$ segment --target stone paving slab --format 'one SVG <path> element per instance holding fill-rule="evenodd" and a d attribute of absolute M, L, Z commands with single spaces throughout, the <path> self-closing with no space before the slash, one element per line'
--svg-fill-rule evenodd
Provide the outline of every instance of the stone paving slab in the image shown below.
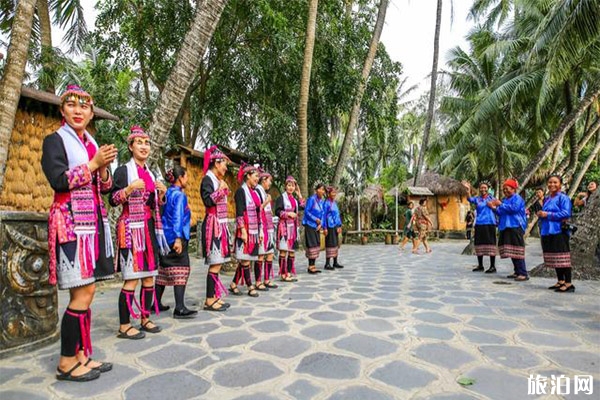
<path fill-rule="evenodd" d="M 226 298 L 233 306 L 225 313 L 200 312 L 194 320 L 174 320 L 168 311 L 154 318 L 164 331 L 139 341 L 117 340 L 118 316 L 116 306 L 120 286 L 116 282 L 99 288 L 94 304 L 93 340 L 94 358 L 114 362 L 115 369 L 89 384 L 59 383 L 53 378 L 59 352 L 59 342 L 27 354 L 0 361 L 0 399 L 188 399 L 448 399 L 527 399 L 527 378 L 532 375 L 593 375 L 595 397 L 600 389 L 600 312 L 598 308 L 600 289 L 596 282 L 576 282 L 577 293 L 557 294 L 544 289 L 554 281 L 537 277 L 521 284 L 503 278 L 513 270 L 509 261 L 500 260 L 496 276 L 471 272 L 475 257 L 459 256 L 466 242 L 434 242 L 432 255 L 413 255 L 382 244 L 342 247 L 340 259 L 346 268 L 313 276 L 306 274 L 306 261 L 298 257 L 299 282 L 292 284 L 281 283 L 278 289 L 260 293 L 258 300 L 245 296 Z M 201 260 L 194 259 L 186 303 L 199 307 L 204 290 L 206 268 Z M 527 249 L 527 265 L 534 266 L 542 262 L 539 241 L 531 241 Z M 473 386 L 462 387 L 455 381 L 462 376 L 477 380 Z M 163 302 L 173 306 L 172 289 L 167 288 Z M 61 311 L 68 301 L 65 291 L 59 294 Z M 570 394 L 566 399 L 589 399 L 594 397 Z M 223 276 L 226 285 L 232 278 Z"/>

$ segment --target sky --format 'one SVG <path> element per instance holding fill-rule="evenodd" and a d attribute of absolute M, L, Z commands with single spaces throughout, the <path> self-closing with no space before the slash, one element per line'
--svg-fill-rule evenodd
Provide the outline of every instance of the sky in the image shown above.
<path fill-rule="evenodd" d="M 392 59 L 402 63 L 404 70 L 404 75 L 408 77 L 408 87 L 417 84 L 418 88 L 409 99 L 413 99 L 428 90 L 429 86 L 428 76 L 431 71 L 437 0 L 391 0 L 387 11 L 386 20 L 381 39 Z M 451 1 L 445 0 L 443 4 L 440 40 L 440 47 L 439 70 L 445 66 L 447 51 L 457 46 L 468 47 L 465 37 L 473 25 L 473 21 L 467 19 L 468 11 L 472 3 L 472 0 L 453 0 L 453 18 L 451 18 Z M 85 18 L 90 30 L 93 29 L 97 13 L 94 7 L 96 0 L 82 0 L 85 12 Z M 55 40 L 54 46 L 60 45 L 63 33 L 54 26 L 53 33 Z"/>
<path fill-rule="evenodd" d="M 437 0 L 391 0 L 386 17 L 386 23 L 383 30 L 381 40 L 393 60 L 402 62 L 404 70 L 404 75 L 408 77 L 408 87 L 418 84 L 418 89 L 414 92 L 416 97 L 429 89 L 429 76 L 431 72 L 433 57 L 433 48 Z M 468 11 L 473 1 L 468 0 L 454 0 L 454 14 L 452 19 L 451 2 L 447 0 L 443 2 L 438 69 L 443 69 L 448 51 L 456 46 L 460 46 L 466 49 L 468 45 L 465 37 L 474 24 L 472 20 L 467 20 Z"/>

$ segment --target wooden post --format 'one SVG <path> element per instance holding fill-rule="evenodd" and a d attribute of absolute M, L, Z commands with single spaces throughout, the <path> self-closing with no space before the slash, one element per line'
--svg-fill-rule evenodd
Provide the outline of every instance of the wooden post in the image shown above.
<path fill-rule="evenodd" d="M 395 225 L 396 235 L 398 232 L 398 188 L 396 185 L 395 192 L 396 192 L 395 195 Z"/>
<path fill-rule="evenodd" d="M 181 167 L 186 168 L 187 168 L 187 155 L 182 150 L 180 158 L 180 163 Z"/>

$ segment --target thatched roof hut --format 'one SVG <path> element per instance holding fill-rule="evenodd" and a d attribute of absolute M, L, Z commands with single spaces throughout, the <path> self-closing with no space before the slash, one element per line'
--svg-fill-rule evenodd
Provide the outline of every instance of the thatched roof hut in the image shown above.
<path fill-rule="evenodd" d="M 435 196 L 460 195 L 467 196 L 467 190 L 458 180 L 448 177 L 440 175 L 434 172 L 426 172 L 418 177 L 417 183 L 413 186 L 413 178 L 405 182 L 406 187 L 412 186 L 419 187 L 423 187 L 429 189 Z"/>
<path fill-rule="evenodd" d="M 42 171 L 41 166 L 42 144 L 45 136 L 54 132 L 60 127 L 62 117 L 59 110 L 60 98 L 54 94 L 43 92 L 23 86 L 9 146 L 9 152 L 5 172 L 4 183 L 0 197 L 0 209 L 5 210 L 47 212 L 52 202 L 53 192 Z M 103 119 L 118 121 L 117 117 L 97 107 L 94 110 L 94 120 Z M 92 122 L 89 129 L 92 134 L 95 130 Z"/>
<path fill-rule="evenodd" d="M 467 200 L 468 193 L 466 189 L 459 181 L 449 177 L 443 176 L 433 172 L 426 172 L 418 178 L 416 185 L 413 186 L 413 179 L 407 180 L 404 184 L 404 188 L 403 192 L 406 199 L 418 205 L 418 201 L 422 198 L 428 198 L 428 208 L 435 230 L 444 231 L 460 231 L 465 229 L 465 216 L 469 206 Z"/>
<path fill-rule="evenodd" d="M 384 199 L 384 188 L 378 184 L 370 184 L 364 188 L 360 194 L 360 204 L 361 210 L 360 214 L 361 218 L 361 230 L 368 230 L 372 228 L 373 213 L 378 210 L 382 210 L 386 211 L 387 206 Z M 352 226 L 346 228 L 354 229 L 358 229 L 357 217 L 358 207 L 358 196 L 354 195 L 349 195 L 341 192 L 338 196 L 338 202 L 343 214 L 347 213 L 350 217 L 352 221 Z"/>

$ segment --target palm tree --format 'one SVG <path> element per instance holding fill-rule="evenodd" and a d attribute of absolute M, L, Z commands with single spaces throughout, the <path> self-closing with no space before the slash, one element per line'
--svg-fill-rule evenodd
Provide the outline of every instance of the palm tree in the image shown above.
<path fill-rule="evenodd" d="M 434 41 L 434 48 L 432 69 L 428 110 L 419 157 L 416 165 L 413 184 L 416 185 L 419 176 L 421 171 L 428 145 L 431 128 L 433 122 L 437 80 L 439 49 L 439 40 L 441 24 L 442 8 L 442 0 L 437 0 L 436 21 Z"/>
<path fill-rule="evenodd" d="M 53 93 L 56 82 L 63 66 L 61 64 L 64 60 L 53 46 L 51 29 L 53 24 L 65 30 L 64 42 L 69 45 L 69 52 L 78 53 L 82 51 L 88 35 L 87 25 L 85 19 L 83 6 L 80 0 L 38 0 L 36 4 L 31 36 L 33 41 L 33 45 L 29 60 L 33 67 L 41 66 L 37 78 L 37 83 L 40 89 Z M 14 13 L 14 7 L 17 2 L 11 1 L 0 2 L 0 32 L 9 33 Z"/>
<path fill-rule="evenodd" d="M 302 69 L 300 85 L 300 93 L 298 107 L 299 150 L 300 156 L 300 186 L 304 197 L 308 197 L 308 127 L 307 129 L 308 121 L 307 115 L 308 111 L 308 102 L 313 53 L 315 39 L 316 23 L 318 4 L 318 0 L 310 0 L 309 3 L 304 52 L 304 59 Z"/>
<path fill-rule="evenodd" d="M 3 185 L 5 166 L 7 160 L 9 144 L 19 100 L 21 92 L 21 88 L 25 71 L 33 21 L 33 17 L 36 0 L 20 0 L 17 4 L 12 26 L 10 42 L 7 54 L 7 59 L 0 84 L 0 192 Z"/>
<path fill-rule="evenodd" d="M 174 65 L 161 93 L 156 107 L 152 115 L 152 121 L 148 130 L 150 135 L 156 143 L 156 148 L 164 148 L 169 136 L 170 131 L 179 113 L 187 92 L 202 61 L 203 56 L 218 24 L 223 10 L 229 0 L 198 1 L 194 19 L 179 51 Z M 159 152 L 154 152 L 151 161 L 155 164 L 159 157 Z"/>
<path fill-rule="evenodd" d="M 361 105 L 362 100 L 379 43 L 384 23 L 389 1 L 387 0 L 381 0 L 379 5 L 378 16 L 375 24 L 372 38 L 362 71 L 361 80 L 359 83 L 348 123 L 339 157 L 337 162 L 334 176 L 332 182 L 333 186 L 337 186 L 345 169 L 348 156 L 354 133 L 358 122 Z"/>

